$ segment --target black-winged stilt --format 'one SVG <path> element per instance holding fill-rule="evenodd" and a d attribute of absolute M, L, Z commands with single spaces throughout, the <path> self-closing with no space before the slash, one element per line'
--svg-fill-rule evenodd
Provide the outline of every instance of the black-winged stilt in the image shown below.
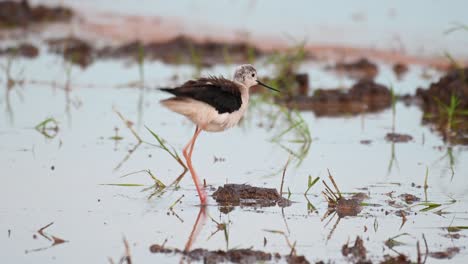
<path fill-rule="evenodd" d="M 257 73 L 255 69 L 252 65 L 246 64 L 238 67 L 234 74 L 233 80 L 229 80 L 222 77 L 208 77 L 195 80 L 191 80 L 176 88 L 162 88 L 160 89 L 176 96 L 160 101 L 164 106 L 175 112 L 185 116 L 196 124 L 195 133 L 183 150 L 183 154 L 185 158 L 197 190 L 202 206 L 206 203 L 206 192 L 201 188 L 199 179 L 192 165 L 192 154 L 196 140 L 201 131 L 218 132 L 228 129 L 236 125 L 244 114 L 247 108 L 249 100 L 249 88 L 256 85 L 261 85 L 275 91 L 279 91 L 261 82 L 257 78 Z"/>

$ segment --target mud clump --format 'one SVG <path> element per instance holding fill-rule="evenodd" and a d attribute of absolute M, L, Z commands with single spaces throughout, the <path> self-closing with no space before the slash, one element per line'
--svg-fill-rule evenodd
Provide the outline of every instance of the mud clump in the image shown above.
<path fill-rule="evenodd" d="M 240 63 L 249 60 L 249 58 L 258 56 L 263 53 L 258 49 L 245 42 L 232 43 L 224 42 L 220 42 L 208 40 L 199 42 L 183 35 L 177 37 L 165 42 L 161 42 L 143 43 L 139 41 L 129 43 L 116 47 L 104 47 L 97 52 L 97 56 L 101 58 L 136 58 L 142 55 L 150 59 L 158 59 L 170 64 L 195 64 L 200 67 L 205 66 L 211 66 L 217 63 Z"/>
<path fill-rule="evenodd" d="M 341 251 L 343 256 L 347 257 L 351 259 L 355 262 L 364 264 L 365 263 L 372 263 L 371 261 L 367 260 L 366 256 L 367 252 L 366 248 L 365 248 L 363 240 L 358 236 L 357 236 L 355 241 L 354 246 L 350 246 L 349 247 L 348 242 L 344 245 L 343 244 L 342 249 Z"/>
<path fill-rule="evenodd" d="M 367 195 L 363 193 L 359 193 L 352 196 L 348 199 L 347 199 L 343 197 L 337 200 L 336 203 L 329 204 L 329 209 L 332 208 L 336 211 L 337 215 L 341 218 L 341 217 L 352 216 L 357 216 L 362 210 L 361 202 L 368 198 L 369 197 Z"/>
<path fill-rule="evenodd" d="M 39 49 L 35 46 L 31 44 L 27 43 L 18 44 L 20 45 L 4 48 L 5 49 L 0 49 L 0 55 L 15 56 L 19 56 L 27 58 L 36 58 L 39 54 Z"/>
<path fill-rule="evenodd" d="M 384 260 L 379 263 L 381 264 L 411 264 L 412 262 L 406 255 L 400 254 L 397 256 L 384 255 Z"/>
<path fill-rule="evenodd" d="M 37 23 L 50 22 L 61 22 L 70 20 L 73 15 L 72 10 L 64 7 L 48 7 L 41 5 L 31 7 L 27 0 L 20 1 L 6 1 L 0 2 L 0 29 L 5 28 L 26 27 L 33 24 Z"/>
<path fill-rule="evenodd" d="M 395 133 L 387 133 L 385 137 L 385 140 L 389 141 L 387 142 L 400 143 L 405 143 L 410 141 L 414 138 L 411 135 Z"/>
<path fill-rule="evenodd" d="M 377 75 L 379 70 L 376 64 L 371 62 L 367 58 L 362 58 L 353 62 L 347 63 L 337 63 L 334 67 L 330 67 L 327 69 L 332 69 L 336 71 L 340 74 L 345 75 L 353 79 L 360 80 L 373 80 Z"/>
<path fill-rule="evenodd" d="M 211 251 L 204 249 L 194 249 L 189 251 L 185 251 L 178 249 L 174 249 L 166 248 L 161 245 L 155 244 L 150 246 L 150 252 L 154 253 L 173 254 L 179 254 L 183 255 L 192 261 L 203 261 L 203 263 L 222 263 L 226 262 L 239 263 L 255 263 L 269 261 L 277 261 L 283 258 L 289 263 L 296 264 L 307 264 L 309 263 L 304 256 L 286 256 L 282 257 L 279 253 L 270 253 L 249 249 L 234 249 L 226 251 L 220 250 Z"/>
<path fill-rule="evenodd" d="M 392 69 L 396 76 L 398 80 L 401 80 L 408 71 L 409 69 L 407 65 L 402 63 L 397 63 L 393 65 Z"/>
<path fill-rule="evenodd" d="M 433 257 L 431 258 L 442 259 L 450 259 L 460 252 L 460 248 L 458 247 L 450 247 L 443 251 L 433 252 L 429 253 L 429 256 Z"/>
<path fill-rule="evenodd" d="M 406 193 L 407 194 L 401 194 L 399 197 L 403 200 L 408 204 L 413 204 L 415 202 L 420 201 L 420 198 L 414 195 Z"/>
<path fill-rule="evenodd" d="M 361 80 L 352 86 L 349 90 L 337 89 L 316 89 L 313 96 L 299 96 L 295 97 L 290 100 L 282 102 L 283 103 L 290 107 L 298 108 L 300 110 L 311 110 L 318 116 L 339 116 L 347 114 L 355 115 L 357 114 L 369 112 L 378 112 L 391 106 L 391 100 L 392 100 L 390 91 L 386 86 L 367 80 Z"/>
<path fill-rule="evenodd" d="M 84 68 L 91 64 L 93 59 L 93 49 L 90 44 L 83 40 L 72 37 L 65 38 L 55 39 L 48 40 L 49 50 L 54 53 L 62 55 L 64 59 L 74 64 L 76 64 Z"/>
<path fill-rule="evenodd" d="M 292 203 L 288 199 L 281 197 L 276 189 L 272 188 L 266 188 L 254 187 L 249 185 L 241 184 L 225 184 L 224 186 L 220 187 L 213 193 L 213 197 L 217 203 L 223 206 L 254 206 L 265 207 L 279 205 L 277 206 L 284 207 L 288 206 Z"/>
<path fill-rule="evenodd" d="M 421 106 L 424 112 L 423 123 L 429 124 L 441 133 L 444 139 L 455 144 L 468 144 L 468 115 L 465 114 L 468 112 L 468 67 L 449 71 L 446 75 L 442 77 L 436 82 L 431 84 L 428 89 L 417 88 L 416 96 L 421 99 Z"/>

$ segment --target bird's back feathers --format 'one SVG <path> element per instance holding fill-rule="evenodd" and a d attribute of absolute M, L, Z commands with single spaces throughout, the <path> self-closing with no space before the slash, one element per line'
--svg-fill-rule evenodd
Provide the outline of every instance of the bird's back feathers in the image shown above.
<path fill-rule="evenodd" d="M 188 81 L 179 87 L 171 89 L 169 88 L 161 88 L 160 90 L 170 93 L 176 96 L 174 99 L 179 98 L 181 99 L 188 98 L 203 102 L 208 104 L 215 108 L 220 114 L 225 113 L 231 113 L 238 110 L 241 107 L 242 103 L 241 93 L 238 85 L 234 82 L 221 77 L 208 77 L 206 78 L 201 78 L 197 80 L 192 80 Z"/>

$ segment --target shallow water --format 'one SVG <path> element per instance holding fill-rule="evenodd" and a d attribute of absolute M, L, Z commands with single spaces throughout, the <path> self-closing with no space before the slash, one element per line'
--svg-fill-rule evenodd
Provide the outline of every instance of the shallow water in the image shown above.
<path fill-rule="evenodd" d="M 149 169 L 164 183 L 170 183 L 183 170 L 167 153 L 151 145 L 142 144 L 129 156 L 137 141 L 115 113 L 115 108 L 133 123 L 144 141 L 157 144 L 143 126 L 151 128 L 179 151 L 192 135 L 194 127 L 187 120 L 161 107 L 157 102 L 167 96 L 153 89 L 141 90 L 128 84 L 139 79 L 137 66 L 120 61 L 99 61 L 84 70 L 73 67 L 69 97 L 62 88 L 66 77 L 61 59 L 44 53 L 38 60 L 16 60 L 13 70 L 16 76 L 24 68 L 25 85 L 9 94 L 11 111 L 7 111 L 6 97 L 1 98 L 2 116 L 0 120 L 0 165 L 3 169 L 0 190 L 0 216 L 2 259 L 13 263 L 50 262 L 105 262 L 109 256 L 117 260 L 124 253 L 123 236 L 129 241 L 134 262 L 176 262 L 181 256 L 151 254 L 149 248 L 150 244 L 167 242 L 165 246 L 183 249 L 199 212 L 198 199 L 189 174 L 183 179 L 180 190 L 169 190 L 161 196 L 148 199 L 152 191 L 141 192 L 144 187 L 129 187 L 101 185 L 111 183 L 136 183 L 151 186 L 152 180 L 143 173 L 119 178 L 128 173 Z M 342 262 L 341 246 L 358 235 L 362 236 L 372 259 L 376 261 L 393 252 L 383 245 L 384 241 L 403 232 L 411 234 L 397 239 L 407 244 L 393 248 L 399 252 L 408 253 L 414 260 L 416 256 L 416 242 L 425 234 L 430 251 L 439 251 L 451 246 L 462 247 L 461 252 L 452 259 L 438 262 L 464 263 L 468 257 L 466 231 L 461 231 L 461 238 L 452 240 L 442 236 L 448 232 L 443 227 L 468 225 L 467 175 L 468 157 L 465 146 L 447 147 L 437 133 L 421 125 L 422 112 L 417 107 L 396 103 L 396 131 L 412 135 L 414 139 L 408 143 L 388 143 L 383 137 L 392 130 L 392 110 L 388 109 L 379 113 L 318 119 L 312 112 L 302 112 L 313 140 L 302 161 L 293 158 L 285 176 L 284 189 L 291 191 L 292 206 L 283 209 L 276 207 L 258 209 L 238 208 L 226 215 L 220 213 L 213 200 L 209 200 L 208 213 L 215 221 L 228 223 L 229 243 L 221 230 L 210 238 L 217 225 L 208 218 L 192 248 L 220 249 L 252 247 L 259 250 L 289 254 L 290 249 L 281 235 L 269 233 L 264 230 L 277 230 L 285 232 L 291 241 L 297 241 L 296 250 L 310 261 L 327 260 Z M 228 183 L 245 183 L 279 189 L 282 169 L 289 155 L 283 147 L 297 151 L 302 144 L 289 142 L 295 136 L 287 134 L 281 145 L 270 140 L 290 125 L 279 120 L 272 128 L 264 113 L 278 113 L 278 107 L 259 102 L 252 106 L 240 126 L 223 133 L 202 133 L 194 154 L 194 165 L 201 176 L 213 188 Z M 380 207 L 366 206 L 357 217 L 344 217 L 332 231 L 337 218 L 320 220 L 327 210 L 327 204 L 320 192 L 323 188 L 322 183 L 312 187 L 308 199 L 317 209 L 309 213 L 304 193 L 309 175 L 326 179 L 328 168 L 343 192 L 363 191 L 371 197 L 366 203 L 382 205 Z M 429 171 L 427 201 L 444 204 L 438 209 L 421 213 L 422 206 L 412 207 L 406 223 L 400 228 L 402 220 L 386 202 L 390 198 L 384 194 L 394 191 L 393 197 L 409 192 L 424 200 L 424 189 L 411 186 L 423 184 L 427 167 Z M 176 66 L 155 62 L 145 63 L 146 82 L 150 87 L 171 86 L 193 76 L 195 70 L 188 65 Z M 382 65 L 377 81 L 393 85 L 398 94 L 413 93 L 418 86 L 427 87 L 430 81 L 419 78 L 422 68 L 412 67 L 402 82 L 396 80 L 388 65 Z M 323 70 L 324 64 L 307 61 L 301 68 L 310 74 L 312 88 L 332 88 L 349 85 L 352 81 Z M 47 139 L 33 128 L 48 116 L 60 122 L 57 137 Z M 42 237 L 32 238 L 37 230 L 51 222 L 55 223 L 44 232 L 69 241 L 37 252 L 32 250 L 50 246 L 51 242 Z M 235 66 L 218 65 L 204 73 L 230 75 Z M 173 207 L 178 217 L 167 210 L 183 194 L 182 203 Z M 116 126 L 123 141 L 112 140 Z M 267 66 L 259 72 L 263 77 L 272 72 Z M 370 145 L 361 144 L 360 140 L 372 140 Z M 214 157 L 223 158 L 223 162 L 214 162 Z M 434 214 L 439 209 L 448 214 Z M 450 162 L 450 151 L 454 161 Z"/>

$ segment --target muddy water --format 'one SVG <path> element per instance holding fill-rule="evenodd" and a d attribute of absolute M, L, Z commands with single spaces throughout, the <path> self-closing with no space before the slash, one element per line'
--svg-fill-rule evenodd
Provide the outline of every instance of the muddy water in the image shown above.
<path fill-rule="evenodd" d="M 74 67 L 71 72 L 71 90 L 67 95 L 62 85 L 66 80 L 62 61 L 59 57 L 43 54 L 39 59 L 14 61 L 13 76 L 24 76 L 26 83 L 9 94 L 9 108 L 5 97 L 1 98 L 0 139 L 0 165 L 2 169 L 2 183 L 0 187 L 0 242 L 2 259 L 9 263 L 54 262 L 62 263 L 105 262 L 109 256 L 117 261 L 125 251 L 122 237 L 128 240 L 134 262 L 174 262 L 180 259 L 179 255 L 150 254 L 150 244 L 167 242 L 165 246 L 184 249 L 199 211 L 196 192 L 188 173 L 178 190 L 169 190 L 159 197 L 148 199 L 152 191 L 142 191 L 145 187 L 110 186 L 101 184 L 119 183 L 153 185 L 152 180 L 144 173 L 119 178 L 128 173 L 149 169 L 163 182 L 168 183 L 180 174 L 181 168 L 166 152 L 144 143 L 129 155 L 137 142 L 112 109 L 115 109 L 134 122 L 136 129 L 145 142 L 156 143 L 144 126 L 151 128 L 180 151 L 193 132 L 193 124 L 161 107 L 157 102 L 166 96 L 151 88 L 159 86 L 169 86 L 191 77 L 196 71 L 189 66 L 172 66 L 156 62 L 145 64 L 145 76 L 149 89 L 143 91 L 128 84 L 139 79 L 137 66 L 119 61 L 99 61 L 84 70 Z M 449 263 L 464 263 L 468 256 L 464 247 L 467 243 L 466 231 L 461 231 L 459 239 L 446 238 L 443 227 L 468 225 L 467 175 L 468 157 L 465 146 L 448 147 L 437 134 L 421 124 L 422 113 L 418 107 L 396 103 L 395 132 L 413 135 L 413 140 L 407 143 L 388 143 L 384 136 L 392 130 L 393 115 L 391 108 L 379 113 L 318 119 L 311 111 L 301 113 L 311 132 L 312 142 L 302 161 L 294 157 L 285 175 L 284 189 L 291 192 L 290 199 L 296 202 L 285 208 L 236 208 L 228 214 L 221 214 L 213 199 L 209 200 L 208 213 L 217 222 L 227 224 L 228 240 L 222 231 L 215 233 L 218 225 L 208 217 L 192 248 L 219 249 L 250 248 L 287 255 L 291 250 L 283 236 L 265 230 L 284 231 L 292 242 L 296 241 L 296 251 L 310 261 L 329 260 L 339 262 L 346 261 L 340 251 L 343 244 L 359 235 L 363 237 L 371 259 L 378 262 L 384 254 L 395 254 L 383 244 L 388 239 L 401 233 L 410 233 L 396 240 L 406 243 L 393 249 L 416 259 L 416 242 L 425 234 L 430 251 L 439 251 L 452 246 L 460 246 L 462 251 L 451 259 Z M 257 101 L 240 126 L 224 133 L 201 134 L 194 155 L 194 163 L 200 175 L 213 188 L 228 183 L 247 183 L 252 185 L 279 188 L 282 168 L 289 156 L 285 147 L 297 152 L 302 144 L 287 141 L 296 139 L 289 133 L 280 144 L 270 140 L 290 125 L 280 119 L 272 128 L 264 113 L 278 113 L 278 108 Z M 329 168 L 342 192 L 366 192 L 370 197 L 368 205 L 355 217 L 321 219 L 327 210 L 327 204 L 320 192 L 324 189 L 321 183 L 311 188 L 308 200 L 317 209 L 310 211 L 304 195 L 309 175 L 326 179 Z M 418 86 L 426 87 L 430 81 L 419 77 L 423 69 L 413 66 L 401 82 L 396 80 L 388 65 L 382 65 L 377 81 L 393 85 L 399 94 L 413 93 Z M 410 192 L 425 201 L 423 183 L 427 167 L 428 173 L 427 201 L 444 204 L 436 209 L 421 213 L 422 206 L 411 207 L 402 228 L 402 219 L 386 201 L 393 200 L 407 206 L 398 196 Z M 352 81 L 322 69 L 325 65 L 307 62 L 301 68 L 310 74 L 312 88 L 333 88 L 349 85 Z M 54 117 L 59 123 L 58 135 L 47 139 L 33 128 L 47 117 Z M 37 230 L 53 222 L 44 233 L 67 241 L 51 247 L 52 242 L 37 234 Z M 230 76 L 234 66 L 219 65 L 203 72 Z M 168 208 L 183 195 L 182 203 L 175 205 L 172 213 Z M 267 76 L 272 70 L 266 67 L 259 72 Z M 116 126 L 121 140 L 113 140 Z M 441 208 L 443 214 L 434 214 Z M 371 144 L 361 144 L 366 139 Z"/>

